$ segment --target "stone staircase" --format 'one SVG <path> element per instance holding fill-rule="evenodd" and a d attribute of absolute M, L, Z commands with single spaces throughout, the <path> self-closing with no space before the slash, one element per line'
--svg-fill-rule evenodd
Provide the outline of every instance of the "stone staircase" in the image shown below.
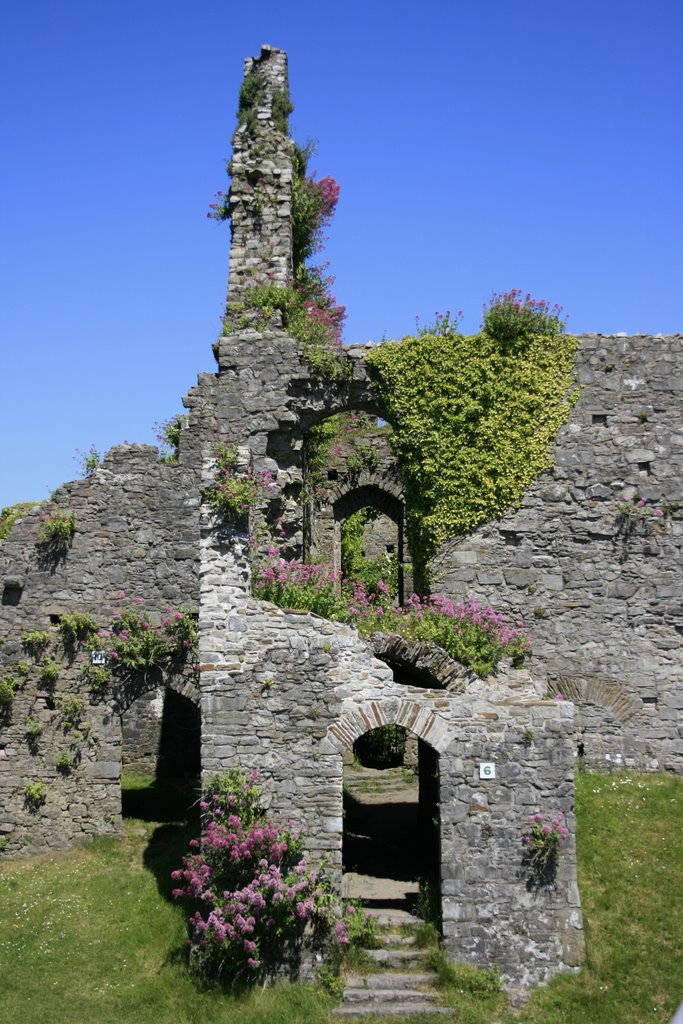
<path fill-rule="evenodd" d="M 417 948 L 415 932 L 419 923 L 407 914 L 399 912 L 393 915 L 382 915 L 379 919 L 381 924 L 380 935 L 381 948 L 366 951 L 378 969 L 347 977 L 341 1004 L 332 1011 L 336 1017 L 361 1018 L 376 1016 L 399 1017 L 418 1015 L 442 1015 L 453 1011 L 438 1005 L 438 996 L 433 987 L 437 976 L 427 965 L 430 949 Z"/>

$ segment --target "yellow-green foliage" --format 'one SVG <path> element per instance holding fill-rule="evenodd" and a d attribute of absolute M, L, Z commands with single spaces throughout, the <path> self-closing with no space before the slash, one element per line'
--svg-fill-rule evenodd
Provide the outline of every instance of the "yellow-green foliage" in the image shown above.
<path fill-rule="evenodd" d="M 425 334 L 378 346 L 366 359 L 377 376 L 377 389 L 393 428 L 390 441 L 400 463 L 406 494 L 406 521 L 413 556 L 426 565 L 447 537 L 467 532 L 518 504 L 525 489 L 551 463 L 548 446 L 574 403 L 572 369 L 576 338 L 559 333 L 551 336 L 532 335 L 511 351 L 485 332 L 469 337 L 453 333 Z"/>
<path fill-rule="evenodd" d="M 0 541 L 8 537 L 15 522 L 20 518 L 26 515 L 38 502 L 23 502 L 11 506 L 3 507 L 0 513 Z"/>

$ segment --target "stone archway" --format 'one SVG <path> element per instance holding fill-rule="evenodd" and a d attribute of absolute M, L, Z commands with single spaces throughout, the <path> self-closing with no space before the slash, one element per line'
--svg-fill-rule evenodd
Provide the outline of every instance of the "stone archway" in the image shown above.
<path fill-rule="evenodd" d="M 395 724 L 404 727 L 428 744 L 439 754 L 444 753 L 452 742 L 453 731 L 447 720 L 443 718 L 419 701 L 409 698 L 390 697 L 358 702 L 352 709 L 348 710 L 328 729 L 327 739 L 341 756 L 347 748 L 352 747 L 355 740 L 366 732 L 382 726 Z"/>
<path fill-rule="evenodd" d="M 403 494 L 400 481 L 383 482 L 382 486 L 367 481 L 357 486 L 343 486 L 336 489 L 336 496 L 331 506 L 333 537 L 333 566 L 338 573 L 342 568 L 342 531 L 344 523 L 353 515 L 364 509 L 371 509 L 379 514 L 391 527 L 386 535 L 375 538 L 375 550 L 367 553 L 369 557 L 385 554 L 388 558 L 395 556 L 398 575 L 398 602 L 403 605 L 406 592 L 412 591 L 412 571 L 406 571 L 407 545 L 405 530 Z M 382 532 L 381 519 L 373 529 L 379 536 Z M 373 541 L 367 534 L 366 526 L 366 541 Z"/>
<path fill-rule="evenodd" d="M 440 786 L 439 757 L 434 748 L 401 725 L 392 724 L 365 731 L 343 757 L 343 825 L 341 839 L 342 863 L 341 890 L 344 898 L 361 898 L 366 907 L 384 913 L 410 915 L 430 905 L 435 915 L 433 924 L 440 920 Z M 408 738 L 414 740 L 415 764 L 404 757 L 409 748 Z"/>
<path fill-rule="evenodd" d="M 193 672 L 173 674 L 158 670 L 132 680 L 113 694 L 112 719 L 120 723 L 118 796 L 122 815 L 145 816 L 157 802 L 166 806 L 171 801 L 187 801 L 187 793 L 194 792 L 201 770 L 201 721 L 199 688 Z"/>

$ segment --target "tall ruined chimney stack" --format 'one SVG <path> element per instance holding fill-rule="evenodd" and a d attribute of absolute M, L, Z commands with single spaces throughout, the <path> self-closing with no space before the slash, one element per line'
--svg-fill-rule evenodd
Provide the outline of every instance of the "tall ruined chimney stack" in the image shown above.
<path fill-rule="evenodd" d="M 228 294 L 228 311 L 242 300 L 245 289 L 258 284 L 271 284 L 282 287 L 292 282 L 292 233 L 291 218 L 293 163 L 292 152 L 293 146 L 288 133 L 288 116 L 292 109 L 289 94 L 286 52 L 263 45 L 260 56 L 246 59 L 238 113 L 238 126 L 234 134 L 231 167 L 232 182 L 229 194 L 229 206 L 232 230 L 229 269 Z"/>

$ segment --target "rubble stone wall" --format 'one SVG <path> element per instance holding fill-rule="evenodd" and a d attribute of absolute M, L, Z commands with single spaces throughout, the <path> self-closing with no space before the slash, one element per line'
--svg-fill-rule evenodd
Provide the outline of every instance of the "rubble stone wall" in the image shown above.
<path fill-rule="evenodd" d="M 683 688 L 683 336 L 635 337 L 587 335 L 580 337 L 575 366 L 580 393 L 566 425 L 559 432 L 552 451 L 554 465 L 527 490 L 518 509 L 466 536 L 446 542 L 435 565 L 440 590 L 451 595 L 471 594 L 534 626 L 532 672 L 548 694 L 560 693 L 577 704 L 577 749 L 588 766 L 603 769 L 616 766 L 683 771 Z M 617 506 L 639 496 L 647 503 L 625 515 Z"/>

